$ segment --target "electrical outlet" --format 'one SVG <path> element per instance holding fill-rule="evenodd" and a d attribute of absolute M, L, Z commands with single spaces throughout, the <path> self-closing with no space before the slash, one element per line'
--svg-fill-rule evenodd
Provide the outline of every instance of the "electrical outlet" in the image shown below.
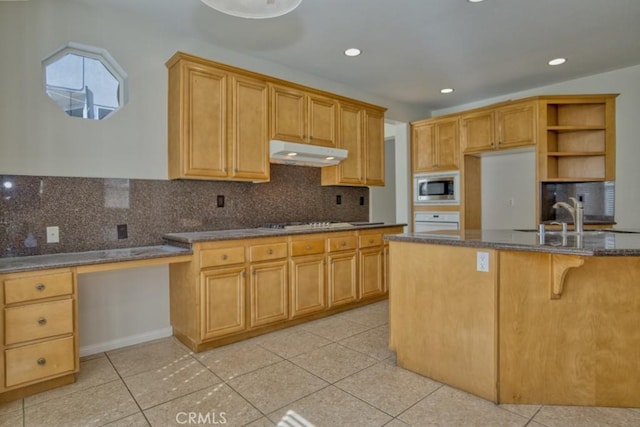
<path fill-rule="evenodd" d="M 117 225 L 117 238 L 120 239 L 127 239 L 128 237 L 128 229 L 127 224 L 119 224 L 121 225 Z"/>
<path fill-rule="evenodd" d="M 47 227 L 46 228 L 46 239 L 47 243 L 59 243 L 59 227 L 57 226 L 49 226 Z"/>
<path fill-rule="evenodd" d="M 341 205 L 342 203 L 342 197 L 341 195 L 337 195 L 336 198 L 336 204 Z"/>
<path fill-rule="evenodd" d="M 484 272 L 489 272 L 489 253 L 487 252 L 477 252 L 477 271 Z"/>
<path fill-rule="evenodd" d="M 225 196 L 223 195 L 218 195 L 217 198 L 217 207 L 219 207 L 221 208 L 225 206 Z"/>
<path fill-rule="evenodd" d="M 513 197 L 508 199 L 508 206 L 510 207 L 514 207 L 515 205 L 515 200 Z"/>
<path fill-rule="evenodd" d="M 364 206 L 365 202 L 365 197 L 363 196 L 361 196 L 359 200 L 359 204 L 362 206 Z"/>

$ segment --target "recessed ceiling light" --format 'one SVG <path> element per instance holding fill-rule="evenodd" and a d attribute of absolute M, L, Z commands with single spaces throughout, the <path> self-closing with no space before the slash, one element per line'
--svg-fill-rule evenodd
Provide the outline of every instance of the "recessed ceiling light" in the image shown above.
<path fill-rule="evenodd" d="M 549 61 L 548 60 L 548 64 L 552 66 L 564 64 L 567 60 L 566 58 L 556 58 Z"/>
<path fill-rule="evenodd" d="M 345 50 L 344 54 L 347 56 L 353 57 L 357 56 L 361 54 L 361 50 L 357 48 L 350 48 Z"/>
<path fill-rule="evenodd" d="M 443 94 L 449 94 L 454 92 L 454 89 L 452 88 L 444 88 L 439 91 Z"/>

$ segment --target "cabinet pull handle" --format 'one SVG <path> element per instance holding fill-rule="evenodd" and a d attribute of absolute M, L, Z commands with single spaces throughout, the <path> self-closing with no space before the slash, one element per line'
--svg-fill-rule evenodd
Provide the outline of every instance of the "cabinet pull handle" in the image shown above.
<path fill-rule="evenodd" d="M 38 322 L 38 324 L 42 326 L 46 325 L 47 321 L 47 319 L 43 317 L 40 317 L 37 322 Z"/>
<path fill-rule="evenodd" d="M 36 283 L 35 289 L 38 291 L 44 291 L 46 286 L 42 283 L 38 283 L 37 285 Z"/>
<path fill-rule="evenodd" d="M 46 363 L 46 359 L 44 357 L 37 359 L 37 364 L 41 366 L 44 366 Z"/>
<path fill-rule="evenodd" d="M 229 257 L 225 254 L 224 254 L 221 256 L 222 260 L 227 260 L 228 258 Z"/>
<path fill-rule="evenodd" d="M 267 253 L 268 255 L 272 255 L 273 254 L 273 250 L 272 249 L 268 249 Z"/>

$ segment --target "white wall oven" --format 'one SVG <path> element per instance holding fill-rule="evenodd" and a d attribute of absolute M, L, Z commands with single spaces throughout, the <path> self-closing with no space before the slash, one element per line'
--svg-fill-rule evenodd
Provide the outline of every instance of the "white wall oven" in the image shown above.
<path fill-rule="evenodd" d="M 459 205 L 460 201 L 460 176 L 458 171 L 450 171 L 452 172 L 440 173 L 418 174 L 414 175 L 414 204 L 419 205 L 439 205 L 443 204 L 454 205 Z"/>

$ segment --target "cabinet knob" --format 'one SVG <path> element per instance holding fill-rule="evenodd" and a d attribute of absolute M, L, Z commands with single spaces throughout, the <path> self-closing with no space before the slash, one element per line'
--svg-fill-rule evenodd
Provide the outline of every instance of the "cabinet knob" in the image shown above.
<path fill-rule="evenodd" d="M 221 256 L 222 260 L 227 260 L 228 258 L 229 257 L 225 254 L 224 254 Z"/>
<path fill-rule="evenodd" d="M 348 244 L 344 241 L 342 243 L 341 241 L 341 246 L 344 247 Z"/>
<path fill-rule="evenodd" d="M 273 250 L 272 249 L 268 249 L 267 253 L 268 255 L 272 255 L 273 254 Z"/>
<path fill-rule="evenodd" d="M 38 291 L 44 291 L 45 289 L 45 285 L 42 283 L 38 283 L 37 285 L 36 283 L 35 289 Z"/>
<path fill-rule="evenodd" d="M 46 363 L 46 359 L 44 357 L 37 359 L 37 364 L 41 366 L 44 366 Z"/>
<path fill-rule="evenodd" d="M 46 318 L 42 317 L 40 317 L 37 322 L 38 322 L 38 324 L 42 326 L 46 325 L 47 321 Z"/>
<path fill-rule="evenodd" d="M 374 242 L 373 238 L 372 240 L 371 238 L 369 241 L 370 244 L 373 244 Z"/>

